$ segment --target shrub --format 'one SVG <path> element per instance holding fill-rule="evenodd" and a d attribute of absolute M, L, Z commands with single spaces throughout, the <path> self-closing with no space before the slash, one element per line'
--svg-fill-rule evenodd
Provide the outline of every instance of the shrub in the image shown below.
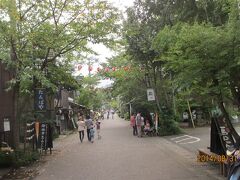
<path fill-rule="evenodd" d="M 10 167 L 12 164 L 13 154 L 9 152 L 6 152 L 0 151 L 0 167 Z"/>
<path fill-rule="evenodd" d="M 40 157 L 40 156 L 39 152 L 34 151 L 34 152 L 29 151 L 25 152 L 21 151 L 23 150 L 18 150 L 13 153 L 12 164 L 15 167 L 25 166 L 28 165 L 33 162 L 39 159 Z"/>
<path fill-rule="evenodd" d="M 29 165 L 31 163 L 39 159 L 40 158 L 40 154 L 37 152 L 23 152 L 22 150 L 18 150 L 11 153 L 8 153 L 0 151 L 0 167 L 8 167 L 12 166 L 17 168 L 17 167 Z"/>
<path fill-rule="evenodd" d="M 126 120 L 130 120 L 129 113 L 128 112 L 124 114 L 124 119 Z"/>
<path fill-rule="evenodd" d="M 182 131 L 179 127 L 177 123 L 178 122 L 174 122 L 176 121 L 169 119 L 171 120 L 165 120 L 160 124 L 162 125 L 158 128 L 158 132 L 160 136 L 163 136 L 174 135 L 182 133 Z"/>
<path fill-rule="evenodd" d="M 180 127 L 178 126 L 177 119 L 173 114 L 171 111 L 164 110 L 163 113 L 160 114 L 160 127 L 158 128 L 158 132 L 160 136 L 163 136 L 174 135 L 182 133 L 182 131 Z"/>

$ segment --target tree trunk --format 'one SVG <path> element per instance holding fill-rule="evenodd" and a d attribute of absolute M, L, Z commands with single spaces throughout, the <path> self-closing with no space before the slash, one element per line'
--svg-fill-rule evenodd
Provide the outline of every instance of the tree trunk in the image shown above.
<path fill-rule="evenodd" d="M 16 35 L 17 29 L 16 14 L 18 13 L 17 11 L 16 0 L 12 0 L 9 2 L 9 6 L 8 13 L 10 18 L 11 32 L 10 53 L 11 61 L 15 63 L 13 64 L 17 64 L 18 59 L 17 55 L 16 46 Z M 19 89 L 19 83 L 17 82 L 14 87 L 13 90 L 13 99 L 12 99 L 14 104 L 13 107 L 13 118 L 11 124 L 12 122 L 12 132 L 13 146 L 15 149 L 19 147 L 19 124 L 17 118 L 18 103 Z M 13 77 L 16 81 L 17 79 L 18 67 L 17 65 L 15 69 L 13 69 Z"/>
<path fill-rule="evenodd" d="M 157 85 L 157 81 L 155 69 L 153 66 L 153 75 L 154 81 L 153 85 L 154 83 L 154 88 L 156 101 L 157 107 L 160 113 L 162 113 L 162 109 L 161 109 L 158 95 Z"/>
<path fill-rule="evenodd" d="M 13 146 L 16 150 L 19 146 L 19 123 L 17 115 L 18 105 L 18 87 L 15 87 L 13 90 L 13 118 L 11 122 L 12 124 L 12 136 L 13 142 Z"/>

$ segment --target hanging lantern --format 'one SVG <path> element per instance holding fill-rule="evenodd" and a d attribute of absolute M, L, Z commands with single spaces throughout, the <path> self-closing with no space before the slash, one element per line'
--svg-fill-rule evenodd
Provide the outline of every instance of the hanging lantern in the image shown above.
<path fill-rule="evenodd" d="M 99 68 L 98 66 L 97 71 L 100 72 L 101 70 L 100 66 Z"/>
<path fill-rule="evenodd" d="M 116 67 L 112 67 L 112 71 L 116 71 Z"/>
<path fill-rule="evenodd" d="M 82 68 L 82 65 L 78 65 L 77 68 L 79 72 Z"/>
<path fill-rule="evenodd" d="M 105 72 L 109 72 L 109 68 L 107 66 L 105 69 Z"/>
<path fill-rule="evenodd" d="M 91 67 L 90 65 L 88 68 L 89 71 L 92 71 L 93 69 L 92 65 Z"/>

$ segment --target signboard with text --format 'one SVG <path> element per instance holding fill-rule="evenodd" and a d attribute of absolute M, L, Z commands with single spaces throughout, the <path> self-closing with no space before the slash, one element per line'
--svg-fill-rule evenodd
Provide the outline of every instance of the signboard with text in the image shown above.
<path fill-rule="evenodd" d="M 34 107 L 35 111 L 41 111 L 39 112 L 44 111 L 46 110 L 46 98 L 45 89 L 39 88 L 37 89 L 35 89 L 35 94 L 34 103 Z"/>
<path fill-rule="evenodd" d="M 42 150 L 46 150 L 47 148 L 47 124 L 45 123 L 41 123 L 40 132 L 41 132 L 40 139 L 40 149 Z"/>
<path fill-rule="evenodd" d="M 9 118 L 4 118 L 4 132 L 9 131 L 10 131 L 10 122 Z"/>
<path fill-rule="evenodd" d="M 219 117 L 215 117 L 212 119 L 211 128 L 211 139 L 210 148 L 211 152 L 213 152 L 220 155 L 226 154 L 227 149 L 228 150 L 231 152 L 235 149 L 235 145 L 234 141 L 233 136 L 230 129 L 227 124 L 226 121 L 225 117 L 221 116 L 217 116 Z"/>
<path fill-rule="evenodd" d="M 35 133 L 37 148 L 40 149 L 41 152 L 45 150 L 45 151 L 49 149 L 47 148 L 50 148 L 50 152 L 51 152 L 51 148 L 53 148 L 53 137 L 51 136 L 53 136 L 52 132 L 53 134 L 53 129 L 50 124 L 46 123 L 42 123 L 36 122 L 35 125 Z"/>
<path fill-rule="evenodd" d="M 147 89 L 147 95 L 148 101 L 155 101 L 155 96 L 154 89 L 150 88 L 151 89 Z"/>

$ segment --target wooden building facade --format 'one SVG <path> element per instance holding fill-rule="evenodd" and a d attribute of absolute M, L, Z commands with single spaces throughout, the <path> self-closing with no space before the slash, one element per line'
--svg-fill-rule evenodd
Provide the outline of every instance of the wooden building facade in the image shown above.
<path fill-rule="evenodd" d="M 11 122 L 12 122 L 14 111 L 13 113 L 14 108 L 13 93 L 12 91 L 6 91 L 7 86 L 7 82 L 12 79 L 12 73 L 6 69 L 5 65 L 0 62 L 0 147 L 3 141 L 8 143 L 11 147 L 13 143 L 12 133 L 13 125 Z"/>

